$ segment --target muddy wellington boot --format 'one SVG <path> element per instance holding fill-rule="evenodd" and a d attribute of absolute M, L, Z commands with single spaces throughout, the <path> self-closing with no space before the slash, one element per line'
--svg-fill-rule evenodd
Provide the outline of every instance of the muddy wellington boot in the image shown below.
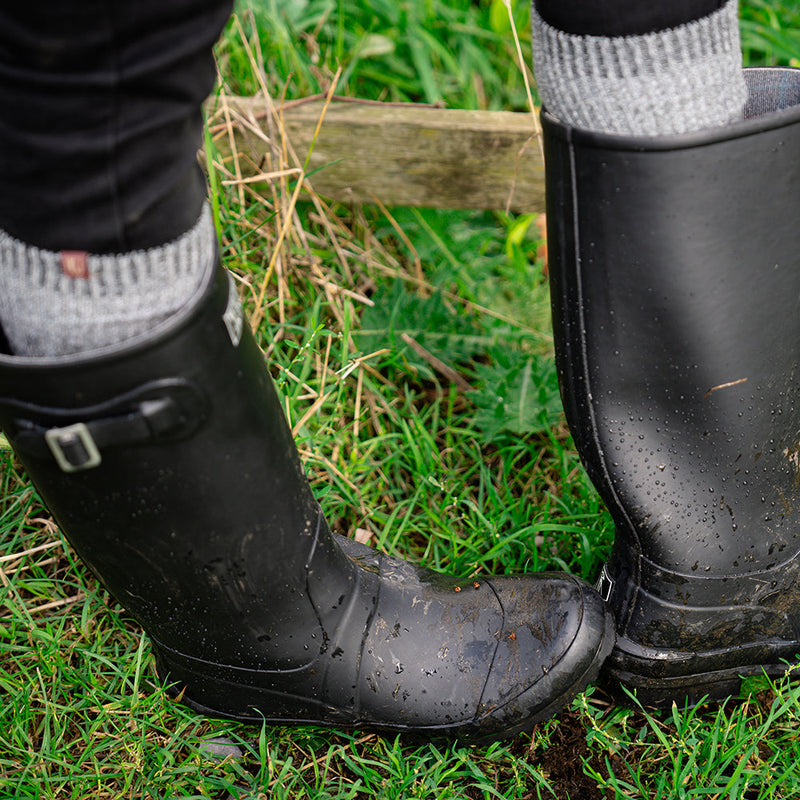
<path fill-rule="evenodd" d="M 136 617 L 152 640 L 160 676 L 168 677 L 183 703 L 207 715 L 272 723 L 301 723 L 491 739 L 521 731 L 556 712 L 595 677 L 613 644 L 613 619 L 592 587 L 569 575 L 551 574 L 456 580 L 384 555 L 330 532 L 306 481 L 292 437 L 259 350 L 243 320 L 234 286 L 223 269 L 215 269 L 185 312 L 140 338 L 86 355 L 39 359 L 0 356 L 0 417 L 2 427 L 63 532 L 120 603 Z"/>
<path fill-rule="evenodd" d="M 616 614 L 617 644 L 606 666 L 611 685 L 637 690 L 640 699 L 655 705 L 736 694 L 742 676 L 782 674 L 800 653 L 800 70 L 746 69 L 749 97 L 744 122 L 695 134 L 637 139 L 572 130 L 544 113 L 548 196 L 549 245 L 558 368 L 567 417 L 585 466 L 616 522 L 616 544 L 598 585 Z"/>

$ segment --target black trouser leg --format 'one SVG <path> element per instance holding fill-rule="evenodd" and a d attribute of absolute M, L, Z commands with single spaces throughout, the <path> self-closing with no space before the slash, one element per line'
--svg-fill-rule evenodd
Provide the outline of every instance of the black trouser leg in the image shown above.
<path fill-rule="evenodd" d="M 576 35 L 611 36 L 637 35 L 675 27 L 701 18 L 720 8 L 726 0 L 670 0 L 666 2 L 657 2 L 653 0 L 567 0 L 535 0 L 536 9 L 543 20 L 557 29 Z"/>
<path fill-rule="evenodd" d="M 215 72 L 211 49 L 231 11 L 231 0 L 139 0 L 116 3 L 84 0 L 80 2 L 47 4 L 45 11 L 38 3 L 3 4 L 0 10 L 0 107 L 6 109 L 0 118 L 0 228 L 30 244 L 51 250 L 78 249 L 99 253 L 120 252 L 160 245 L 181 235 L 197 220 L 205 195 L 205 183 L 196 158 L 202 131 L 201 104 L 212 88 Z"/>

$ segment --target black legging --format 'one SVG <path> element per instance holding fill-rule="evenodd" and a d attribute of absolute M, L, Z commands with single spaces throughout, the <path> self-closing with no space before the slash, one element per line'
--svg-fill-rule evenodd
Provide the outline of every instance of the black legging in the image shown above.
<path fill-rule="evenodd" d="M 195 157 L 202 133 L 201 103 L 212 87 L 214 71 L 211 49 L 230 13 L 232 0 L 76 0 L 68 3 L 5 3 L 0 6 L 0 197 L 0 228 L 29 244 L 52 250 L 75 249 L 98 253 L 121 252 L 158 245 L 178 237 L 197 220 L 206 190 Z M 620 35 L 673 26 L 704 15 L 719 7 L 723 0 L 536 0 L 539 12 L 550 24 L 573 33 Z"/>
<path fill-rule="evenodd" d="M 698 19 L 711 13 L 725 4 L 726 0 L 535 0 L 536 9 L 544 21 L 565 32 L 581 35 L 608 36 L 638 35 L 674 27 Z"/>
<path fill-rule="evenodd" d="M 215 68 L 211 50 L 231 12 L 232 0 L 74 0 L 54 3 L 14 2 L 0 4 L 0 177 L 0 228 L 21 240 L 51 250 L 73 249 L 101 253 L 126 251 L 160 245 L 181 235 L 197 221 L 207 191 L 196 159 L 202 132 L 201 104 L 213 87 Z"/>

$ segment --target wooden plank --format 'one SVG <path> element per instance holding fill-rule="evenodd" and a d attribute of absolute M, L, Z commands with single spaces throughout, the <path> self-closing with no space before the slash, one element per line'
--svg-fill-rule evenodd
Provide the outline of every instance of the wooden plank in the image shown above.
<path fill-rule="evenodd" d="M 538 212 L 544 209 L 544 175 L 542 159 L 531 113 L 444 109 L 413 105 L 334 101 L 327 107 L 306 170 L 314 192 L 344 202 L 372 203 L 376 198 L 387 206 L 404 205 L 423 207 L 501 209 Z M 293 104 L 279 112 L 265 114 L 264 101 L 256 98 L 226 98 L 229 110 L 226 116 L 234 130 L 242 177 L 251 177 L 264 171 L 265 153 L 272 147 L 282 150 L 283 130 L 301 165 L 307 156 L 326 104 L 318 100 Z M 231 155 L 230 135 L 219 135 L 215 139 L 223 157 Z M 222 119 L 218 110 L 216 123 Z"/>

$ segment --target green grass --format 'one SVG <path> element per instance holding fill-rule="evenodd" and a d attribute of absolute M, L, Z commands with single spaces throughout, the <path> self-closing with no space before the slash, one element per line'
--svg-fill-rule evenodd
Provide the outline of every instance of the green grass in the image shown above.
<path fill-rule="evenodd" d="M 547 285 L 531 216 L 392 209 L 394 222 L 374 208 L 331 206 L 304 194 L 293 209 L 291 183 L 277 183 L 261 200 L 219 180 L 214 193 L 226 263 L 238 276 L 314 487 L 335 530 L 350 535 L 366 531 L 375 547 L 457 574 L 566 569 L 593 580 L 613 541 L 612 523 L 580 466 L 563 422 L 553 368 Z M 722 706 L 654 713 L 615 706 L 600 690 L 591 690 L 559 717 L 506 743 L 480 748 L 424 744 L 366 734 L 252 726 L 202 719 L 168 699 L 154 674 L 151 651 L 134 624 L 73 556 L 7 451 L 0 451 L 0 797 L 43 798 L 541 798 L 788 798 L 800 795 L 800 688 L 788 681 L 750 680 L 741 696 Z M 340 94 L 467 107 L 524 109 L 525 96 L 503 3 L 366 1 L 265 3 L 231 24 L 219 49 L 219 62 L 230 92 L 255 92 L 259 82 L 241 36 L 264 54 L 264 83 L 274 95 L 298 96 L 325 90 L 341 66 Z M 743 9 L 744 42 L 749 63 L 786 62 L 799 51 L 800 12 L 787 0 L 783 5 L 751 1 Z M 202 743 L 222 735 L 238 745 L 242 758 L 213 760 Z M 513 8 L 523 47 L 528 39 L 526 5 Z M 410 338 L 450 368 L 449 378 L 408 342 Z M 278 231 L 289 218 L 280 260 L 270 268 Z"/>

